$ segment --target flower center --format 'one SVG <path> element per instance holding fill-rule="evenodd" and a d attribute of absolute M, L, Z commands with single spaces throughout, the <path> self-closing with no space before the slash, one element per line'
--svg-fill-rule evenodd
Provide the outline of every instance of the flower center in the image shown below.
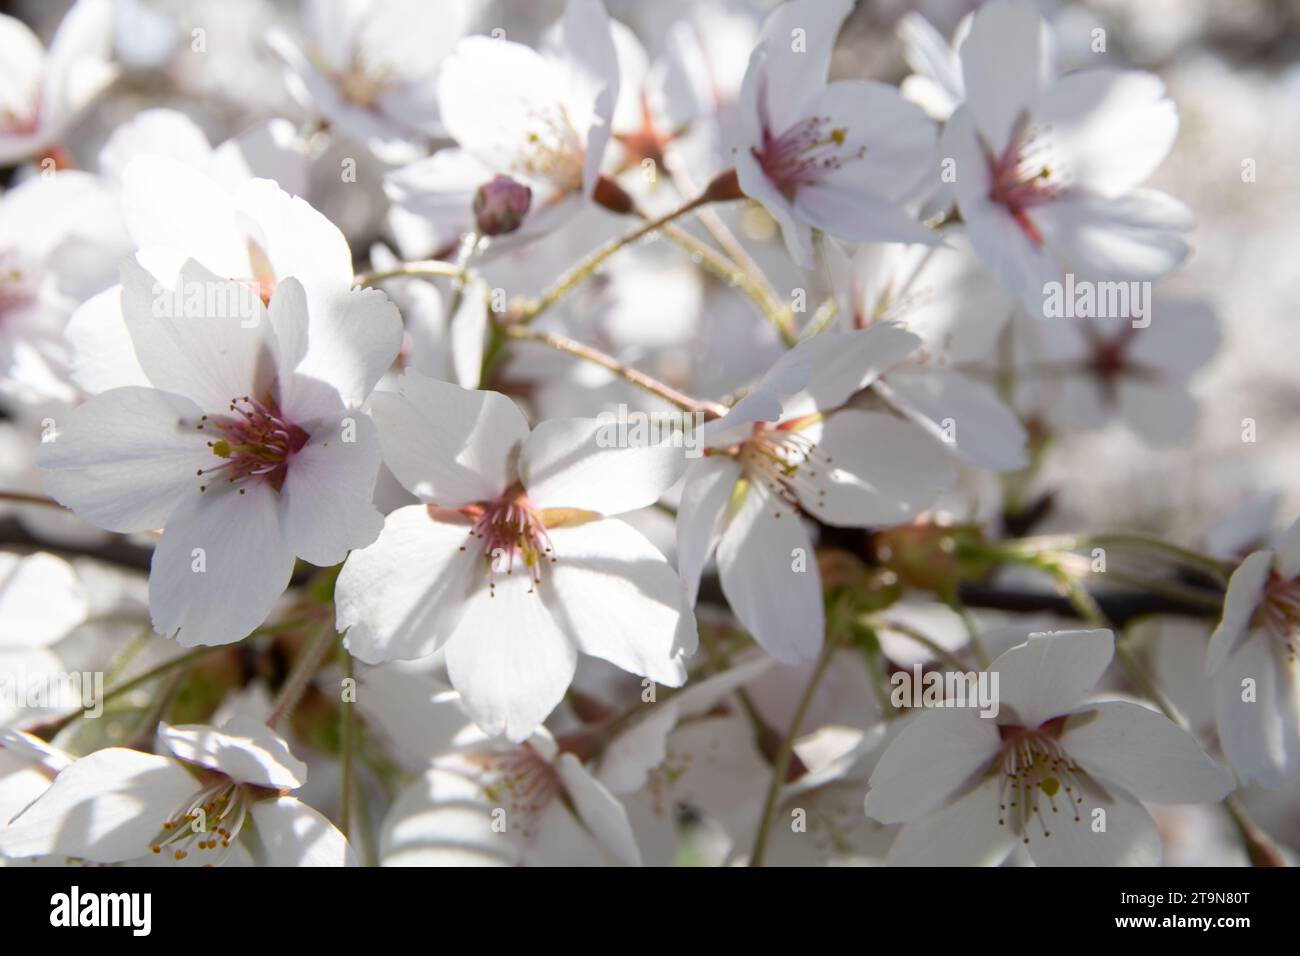
<path fill-rule="evenodd" d="M 220 775 L 214 782 L 184 803 L 164 822 L 150 848 L 154 855 L 166 853 L 177 863 L 195 851 L 203 853 L 217 851 L 204 865 L 217 865 L 225 860 L 244 823 L 251 800 L 249 790 Z"/>
<path fill-rule="evenodd" d="M 505 810 L 511 827 L 516 829 L 525 840 L 535 835 L 537 822 L 549 804 L 562 790 L 557 768 L 545 759 L 527 742 L 519 746 L 503 752 L 478 751 L 465 755 L 464 759 L 469 763 L 487 798 L 496 806 Z"/>
<path fill-rule="evenodd" d="M 1058 742 L 1065 718 L 1055 718 L 1035 729 L 1016 727 L 998 727 L 1004 745 L 993 766 L 1000 778 L 998 816 L 999 826 L 1010 826 L 1025 844 L 1030 844 L 1034 826 L 1044 838 L 1050 838 L 1055 821 L 1083 823 L 1079 808 L 1082 803 L 1086 774 L 1065 752 Z"/>
<path fill-rule="evenodd" d="M 775 426 L 765 423 L 756 423 L 752 436 L 740 445 L 738 459 L 747 476 L 794 508 L 800 508 L 802 503 L 816 502 L 825 496 L 824 483 L 832 468 L 832 458 L 821 451 L 813 440 L 796 428 L 800 421 Z"/>
<path fill-rule="evenodd" d="M 1285 579 L 1274 573 L 1265 590 L 1264 597 L 1257 613 L 1257 622 L 1282 645 L 1292 666 L 1296 663 L 1300 641 L 1300 578 Z"/>
<path fill-rule="evenodd" d="M 198 470 L 197 475 L 206 479 L 209 484 L 217 475 L 230 484 L 258 481 L 266 482 L 277 492 L 281 490 L 287 473 L 290 459 L 305 446 L 310 437 L 307 432 L 284 417 L 274 399 L 267 397 L 260 401 L 245 396 L 231 400 L 227 415 L 202 416 L 196 430 L 214 432 L 221 436 L 207 443 L 215 456 L 223 460 L 221 464 Z M 199 486 L 201 492 L 208 488 L 206 483 Z"/>
<path fill-rule="evenodd" d="M 1001 156 L 988 155 L 991 183 L 988 195 L 990 200 L 1003 206 L 1036 248 L 1043 244 L 1042 234 L 1029 216 L 1029 210 L 1053 199 L 1064 186 L 1064 174 L 1060 165 L 1052 161 L 1050 145 L 1023 119 Z"/>
<path fill-rule="evenodd" d="M 25 111 L 21 111 L 21 106 L 7 105 L 0 108 L 0 132 L 10 135 L 29 135 L 35 132 L 39 124 L 39 99 Z"/>
<path fill-rule="evenodd" d="M 547 557 L 553 564 L 557 560 L 539 511 L 517 484 L 496 499 L 474 505 L 464 510 L 475 519 L 470 532 L 470 540 L 478 539 L 482 544 L 483 556 L 487 564 L 487 577 L 491 596 L 495 596 L 495 576 L 500 573 L 512 576 L 516 560 L 533 581 L 528 593 L 534 593 L 541 580 L 542 565 Z M 459 550 L 467 550 L 469 542 Z"/>
<path fill-rule="evenodd" d="M 583 190 L 586 152 L 583 142 L 562 106 L 556 105 L 533 114 L 529 120 L 524 142 L 507 172 L 550 182 L 561 196 Z"/>
<path fill-rule="evenodd" d="M 793 201 L 799 187 L 816 184 L 823 176 L 865 156 L 866 147 L 846 148 L 847 127 L 832 127 L 830 117 L 815 116 L 800 121 L 778 137 L 773 137 L 770 131 L 764 127 L 762 149 L 753 148 L 752 152 L 769 179 L 787 200 Z"/>
<path fill-rule="evenodd" d="M 5 257 L 0 257 L 0 323 L 8 316 L 31 304 L 35 297 L 36 291 L 35 276 L 24 270 L 21 264 L 13 260 L 5 261 Z"/>

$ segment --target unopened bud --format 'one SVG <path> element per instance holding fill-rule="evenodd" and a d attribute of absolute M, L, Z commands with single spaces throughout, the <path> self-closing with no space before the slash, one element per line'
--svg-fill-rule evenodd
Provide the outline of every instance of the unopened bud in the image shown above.
<path fill-rule="evenodd" d="M 478 232 L 485 236 L 498 236 L 513 232 L 519 228 L 531 205 L 531 189 L 505 175 L 496 175 L 493 179 L 479 187 L 474 195 L 473 208 Z"/>

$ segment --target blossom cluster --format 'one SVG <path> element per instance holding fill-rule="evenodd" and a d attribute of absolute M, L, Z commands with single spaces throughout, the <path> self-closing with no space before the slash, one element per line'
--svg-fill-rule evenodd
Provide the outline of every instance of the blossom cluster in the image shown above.
<path fill-rule="evenodd" d="M 214 7 L 173 14 L 109 0 L 75 0 L 46 45 L 22 21 L 0 14 L 0 162 L 10 168 L 0 205 L 0 632 L 0 860 L 7 864 L 338 865 L 938 864 L 1147 865 L 1205 849 L 1202 833 L 1224 833 L 1215 862 L 1282 862 L 1297 850 L 1250 819 L 1259 794 L 1293 794 L 1300 767 L 1300 526 L 1241 519 L 1187 547 L 1123 528 L 1047 534 L 1051 454 L 1072 435 L 1118 425 L 1152 448 L 1177 451 L 1199 425 L 1191 382 L 1219 347 L 1218 319 L 1208 303 L 1151 291 L 1189 260 L 1194 214 L 1149 182 L 1174 148 L 1180 113 L 1157 74 L 1116 65 L 1103 30 L 1047 18 L 1032 0 L 991 0 L 954 24 L 910 13 L 884 26 L 853 0 L 660 4 L 317 0 L 266 13 L 250 51 Z M 908 68 L 885 82 L 852 52 L 867 29 Z M 238 100 L 233 73 L 257 67 L 277 92 Z M 213 143 L 221 111 L 212 84 L 226 83 L 229 138 Z"/>

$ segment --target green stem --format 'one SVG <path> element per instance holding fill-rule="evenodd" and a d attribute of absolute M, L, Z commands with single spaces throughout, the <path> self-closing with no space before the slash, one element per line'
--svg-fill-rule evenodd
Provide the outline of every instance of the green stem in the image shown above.
<path fill-rule="evenodd" d="M 1142 549 L 1161 554 L 1174 560 L 1206 572 L 1224 583 L 1232 569 L 1228 563 L 1204 554 L 1145 535 L 1124 533 L 1109 534 L 1049 535 L 1009 540 L 1000 544 L 999 549 L 1033 554 L 1057 551 L 1077 551 L 1095 548 Z"/>
<path fill-rule="evenodd" d="M 310 643 L 301 651 L 289 675 L 282 686 L 272 711 L 267 720 L 268 727 L 274 728 L 293 711 L 319 668 L 337 636 L 331 620 L 312 638 Z"/>
<path fill-rule="evenodd" d="M 962 671 L 966 670 L 966 664 L 951 652 L 944 648 L 931 638 L 910 625 L 895 621 L 879 619 L 872 622 L 873 627 L 892 631 L 905 637 L 924 647 L 945 663 L 957 670 Z"/>
<path fill-rule="evenodd" d="M 43 506 L 62 510 L 66 510 L 64 506 L 52 498 L 46 496 L 30 493 L 14 491 L 0 491 L 0 501 L 6 501 L 23 504 Z"/>
<path fill-rule="evenodd" d="M 774 763 L 771 778 L 749 862 L 749 867 L 761 867 L 765 857 L 769 836 L 797 737 L 815 695 L 815 691 L 826 672 L 837 647 L 837 642 L 828 634 L 818 661 L 798 703 L 789 727 L 783 739 Z"/>
<path fill-rule="evenodd" d="M 389 270 L 372 271 L 357 274 L 353 281 L 356 286 L 375 285 L 388 280 L 400 278 L 423 278 L 450 277 L 465 281 L 466 271 L 463 266 L 439 260 L 424 260 L 401 264 Z"/>
<path fill-rule="evenodd" d="M 346 839 L 349 835 L 352 813 L 353 783 L 353 755 L 355 744 L 355 718 L 353 702 L 345 698 L 341 700 L 340 785 L 341 789 L 340 806 L 340 830 Z M 354 670 L 352 657 L 340 641 L 339 648 L 339 662 L 345 679 L 354 679 Z"/>

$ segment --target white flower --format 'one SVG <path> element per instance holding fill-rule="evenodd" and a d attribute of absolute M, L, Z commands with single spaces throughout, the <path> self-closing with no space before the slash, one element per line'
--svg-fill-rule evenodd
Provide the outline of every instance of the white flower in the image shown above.
<path fill-rule="evenodd" d="M 289 581 L 296 556 L 323 567 L 341 562 L 349 549 L 371 543 L 382 521 L 371 501 L 381 454 L 373 423 L 357 407 L 391 363 L 400 340 L 400 319 L 390 302 L 377 290 L 347 293 L 310 313 L 306 292 L 295 278 L 279 282 L 268 311 L 247 285 L 221 279 L 189 261 L 176 281 L 185 303 L 177 313 L 169 290 L 129 259 L 123 264 L 123 313 L 136 360 L 149 386 L 125 386 L 104 391 L 73 411 L 41 453 L 48 491 L 84 519 L 109 530 L 128 533 L 165 528 L 151 561 L 150 606 L 155 629 L 187 646 L 236 642 L 262 623 Z M 253 307 L 250 316 L 228 307 L 232 301 Z M 317 348 L 317 330 L 332 348 Z"/>
<path fill-rule="evenodd" d="M 279 30 L 273 30 L 267 40 L 288 66 L 286 78 L 291 93 L 303 108 L 316 110 L 343 134 L 367 146 L 382 161 L 394 163 L 412 162 L 424 153 L 424 142 L 443 134 L 437 102 L 436 83 L 440 61 L 466 31 L 474 5 L 467 2 L 431 3 L 426 0 L 304 0 L 301 8 L 305 37 L 301 45 Z"/>
<path fill-rule="evenodd" d="M 0 13 L 0 62 L 5 65 L 0 77 L 0 165 L 9 165 L 36 155 L 56 144 L 79 114 L 116 76 L 117 70 L 109 61 L 112 38 L 112 5 L 110 0 L 78 0 L 63 18 L 47 52 L 33 32 L 19 20 Z"/>
<path fill-rule="evenodd" d="M 784 354 L 756 387 L 723 418 L 705 425 L 706 455 L 688 468 L 677 522 L 678 568 L 693 600 L 707 559 L 716 547 L 721 586 L 734 613 L 760 644 L 781 662 L 796 663 L 816 656 L 824 632 L 823 600 L 811 537 L 801 520 L 802 512 L 832 525 L 851 527 L 900 524 L 910 519 L 952 481 L 953 466 L 941 443 L 920 427 L 885 412 L 840 406 L 919 346 L 920 338 L 894 325 L 882 323 L 858 332 L 817 334 Z"/>
<path fill-rule="evenodd" d="M 966 99 L 948 121 L 940 142 L 940 156 L 952 160 L 955 177 L 950 184 L 978 255 L 1008 291 L 1021 300 L 1032 315 L 1043 316 L 1045 283 L 1059 282 L 1067 271 L 1089 281 L 1157 279 L 1174 270 L 1189 251 L 1182 234 L 1193 226 L 1190 210 L 1164 193 L 1138 188 L 1167 155 L 1178 129 L 1177 111 L 1157 76 L 1098 68 L 1054 78 L 1050 69 L 1046 27 L 1031 1 L 998 2 L 979 8 L 960 52 Z"/>
<path fill-rule="evenodd" d="M 507 865 L 641 865 L 641 853 L 620 799 L 598 781 L 575 752 L 588 742 L 581 730 L 556 738 L 543 726 L 520 743 L 490 738 L 468 720 L 461 695 L 425 678 L 390 668 L 377 668 L 364 673 L 358 702 L 394 738 L 403 754 L 426 754 L 421 776 L 397 797 L 381 830 L 380 861 L 384 866 Z"/>
<path fill-rule="evenodd" d="M 991 367 L 999 337 L 1017 306 L 979 264 L 960 226 L 948 226 L 941 246 L 874 244 L 861 246 L 849 262 L 827 250 L 848 327 L 861 329 L 880 321 L 893 321 L 922 338 L 921 348 L 872 385 L 875 393 L 949 443 L 956 453 L 980 467 L 1009 472 L 1026 466 L 1026 431 L 978 366 Z M 836 276 L 836 266 L 843 266 L 843 275 Z"/>
<path fill-rule="evenodd" d="M 441 119 L 458 148 L 443 150 L 390 176 L 385 187 L 395 203 L 431 220 L 444 238 L 472 230 L 472 199 L 478 187 L 500 173 L 532 189 L 532 204 L 517 236 L 528 237 L 553 230 L 579 211 L 595 187 L 611 129 L 611 119 L 618 92 L 618 63 L 609 22 L 600 0 L 568 0 L 563 18 L 547 36 L 541 52 L 511 40 L 477 36 L 464 37 L 444 61 L 437 82 Z"/>
<path fill-rule="evenodd" d="M 57 854 L 102 863 L 167 861 L 179 865 L 218 865 L 239 852 L 241 835 L 259 864 L 277 866 L 355 866 L 354 854 L 343 835 L 324 816 L 288 793 L 304 784 L 308 767 L 292 755 L 285 740 L 260 722 L 235 717 L 218 728 L 199 725 L 161 726 L 157 735 L 172 753 L 167 757 L 114 747 L 96 751 L 65 766 L 43 794 L 0 830 L 0 854 L 13 859 Z"/>
<path fill-rule="evenodd" d="M 805 269 L 813 266 L 813 229 L 852 241 L 934 241 L 933 234 L 899 208 L 931 173 L 936 128 L 920 109 L 904 100 L 892 86 L 855 79 L 828 83 L 826 77 L 838 29 L 852 8 L 851 0 L 793 0 L 778 7 L 765 22 L 761 42 L 752 55 L 742 90 L 733 150 L 740 186 L 747 195 L 759 201 L 780 223 L 790 255 Z"/>
<path fill-rule="evenodd" d="M 1206 659 L 1206 672 L 1212 679 L 1216 722 L 1223 751 L 1243 784 L 1255 782 L 1267 787 L 1279 787 L 1300 772 L 1300 668 L 1296 665 L 1300 643 L 1300 520 L 1283 533 L 1276 548 L 1254 551 L 1238 566 L 1229 583 L 1222 618 L 1210 639 Z"/>
<path fill-rule="evenodd" d="M 890 853 L 890 862 L 905 865 L 996 865 L 1020 844 L 1037 865 L 1156 865 L 1161 855 L 1160 834 L 1140 800 L 1161 803 L 1215 802 L 1234 789 L 1231 774 L 1208 758 L 1190 735 L 1159 713 L 1127 700 L 1089 700 L 1087 695 L 1113 659 L 1114 637 L 1108 630 L 1038 633 L 998 657 L 988 669 L 999 674 L 1000 713 L 996 720 L 980 717 L 976 708 L 943 708 L 925 711 L 909 721 L 875 766 L 865 804 L 866 814 L 881 822 L 904 824 Z"/>
<path fill-rule="evenodd" d="M 377 393 L 372 401 L 388 467 L 407 489 L 425 502 L 391 512 L 376 543 L 351 555 L 337 581 L 338 626 L 351 652 L 366 662 L 423 657 L 445 645 L 449 676 L 470 714 L 486 732 L 524 741 L 559 702 L 571 681 L 579 650 L 671 687 L 685 680 L 684 658 L 696 650 L 695 622 L 677 576 L 656 548 L 628 524 L 608 517 L 651 505 L 680 475 L 682 452 L 666 445 L 625 449 L 600 447 L 598 419 L 552 419 L 531 431 L 515 404 L 498 393 L 470 391 L 408 371 L 400 380 L 400 394 Z"/>
<path fill-rule="evenodd" d="M 1189 387 L 1190 379 L 1212 359 L 1222 338 L 1215 314 L 1207 304 L 1193 300 L 1157 300 L 1151 308 L 1150 326 L 1136 329 L 1128 319 L 1065 319 L 1047 324 L 1024 317 L 1015 325 L 1017 405 L 1027 412 L 1042 414 L 1047 423 L 1061 429 L 1097 429 L 1117 419 L 1150 445 L 1167 448 L 1180 446 L 1194 439 L 1200 408 Z"/>
<path fill-rule="evenodd" d="M 936 121 L 945 122 L 965 98 L 965 88 L 958 51 L 970 31 L 971 15 L 964 17 L 958 25 L 950 45 L 925 17 L 911 10 L 899 20 L 897 32 L 904 45 L 904 58 L 914 73 L 905 78 L 900 85 L 900 91 L 904 97 L 920 106 Z"/>
<path fill-rule="evenodd" d="M 268 303 L 279 282 L 291 275 L 302 285 L 312 316 L 336 314 L 353 283 L 352 256 L 345 237 L 328 219 L 301 198 L 289 195 L 273 181 L 228 175 L 218 180 L 203 170 L 165 155 L 142 153 L 131 158 L 120 171 L 126 229 L 138 250 L 136 260 L 157 277 L 171 277 L 188 258 L 220 278 L 241 282 Z M 122 310 L 122 288 L 116 285 L 82 303 L 69 322 L 68 337 L 74 348 L 73 381 L 90 394 L 121 386 L 150 384 L 141 367 Z M 376 362 L 378 351 L 390 358 L 400 342 L 400 329 L 381 325 L 379 335 L 361 336 L 351 323 L 317 322 L 309 339 L 306 373 L 343 386 L 340 371 L 350 379 L 343 394 L 348 403 L 360 404 L 369 390 L 359 391 L 365 364 Z M 216 163 L 228 173 L 229 165 Z"/>
<path fill-rule="evenodd" d="M 23 556 L 0 552 L 0 725 L 32 717 L 32 679 L 59 675 L 67 670 L 51 647 L 85 621 L 88 613 L 88 599 L 73 567 L 58 557 L 44 552 Z M 69 705 L 46 692 L 40 700 L 51 708 Z"/>

